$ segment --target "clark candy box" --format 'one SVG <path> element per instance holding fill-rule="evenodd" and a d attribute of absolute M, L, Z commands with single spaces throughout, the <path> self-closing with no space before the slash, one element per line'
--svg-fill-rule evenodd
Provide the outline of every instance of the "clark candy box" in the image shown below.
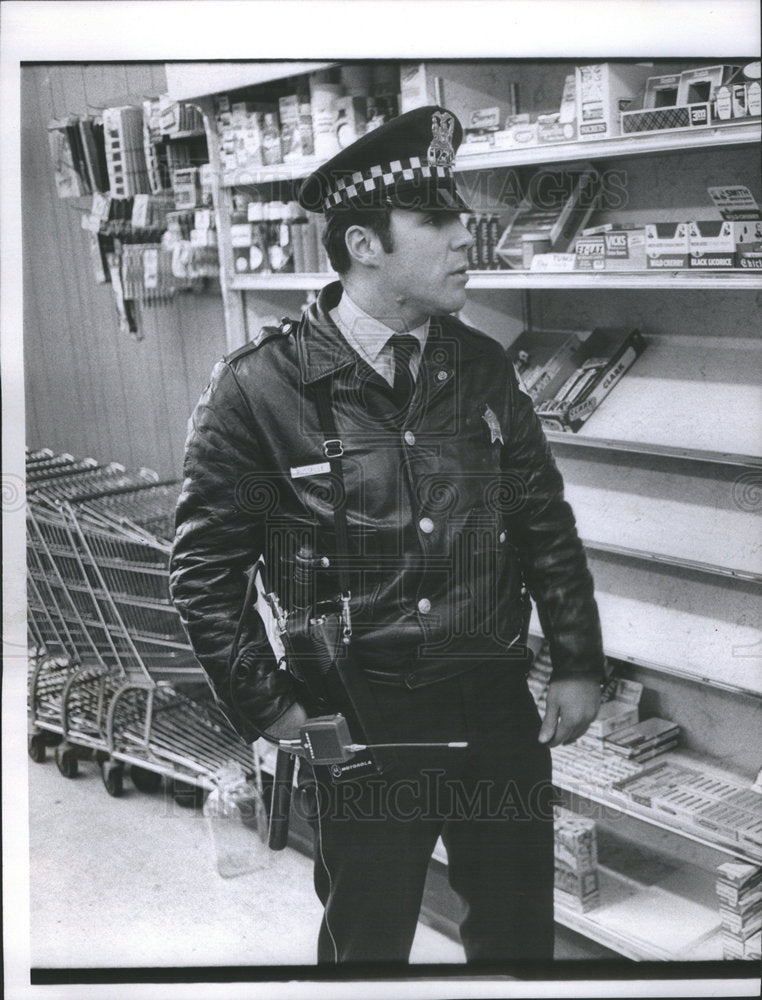
<path fill-rule="evenodd" d="M 627 331 L 620 328 L 597 328 L 592 331 L 535 330 L 523 333 L 509 348 L 507 353 L 513 363 L 542 423 L 550 430 L 577 431 L 597 408 L 645 348 L 645 341 L 638 330 Z"/>

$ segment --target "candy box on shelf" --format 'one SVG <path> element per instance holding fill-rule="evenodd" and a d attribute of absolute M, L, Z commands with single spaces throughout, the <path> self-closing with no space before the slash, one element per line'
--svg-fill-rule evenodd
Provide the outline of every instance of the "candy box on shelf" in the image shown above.
<path fill-rule="evenodd" d="M 581 141 L 615 137 L 621 135 L 621 114 L 627 109 L 641 104 L 644 87 L 649 74 L 648 67 L 615 63 L 600 63 L 580 66 L 576 68 L 576 97 L 578 130 Z"/>
<path fill-rule="evenodd" d="M 619 328 L 597 328 L 591 332 L 545 331 L 535 330 L 523 333 L 508 349 L 508 356 L 514 363 L 528 393 L 534 401 L 536 412 L 545 426 L 554 430 L 577 431 L 645 349 L 645 341 L 638 330 L 629 331 Z M 624 713 L 618 723 L 625 725 L 638 719 Z"/>
<path fill-rule="evenodd" d="M 641 270 L 646 268 L 645 239 L 645 229 L 631 224 L 608 224 L 584 230 L 575 242 L 575 270 Z"/>
<path fill-rule="evenodd" d="M 645 225 L 645 238 L 646 266 L 650 269 L 681 269 L 689 266 L 690 247 L 689 238 L 689 224 L 685 222 L 656 222 Z"/>

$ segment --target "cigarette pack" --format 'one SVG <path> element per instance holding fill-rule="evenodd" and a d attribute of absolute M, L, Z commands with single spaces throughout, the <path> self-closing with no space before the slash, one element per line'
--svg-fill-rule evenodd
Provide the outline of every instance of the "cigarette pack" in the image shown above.
<path fill-rule="evenodd" d="M 650 807 L 655 796 L 663 795 L 671 789 L 680 789 L 688 778 L 695 772 L 683 765 L 670 761 L 660 763 L 634 776 L 614 783 L 613 788 L 622 793 L 626 797 L 639 804 Z"/>
<path fill-rule="evenodd" d="M 626 757 L 637 757 L 643 752 L 669 741 L 673 741 L 679 732 L 679 727 L 675 724 L 666 720 L 652 717 L 629 727 L 618 730 L 605 737 L 605 743 L 608 748 Z"/>
<path fill-rule="evenodd" d="M 595 718 L 588 729 L 587 735 L 604 739 L 618 730 L 631 727 L 638 719 L 638 706 L 614 700 L 602 704 Z"/>
<path fill-rule="evenodd" d="M 613 63 L 603 63 L 576 67 L 576 95 L 579 138 L 583 140 L 614 137 L 621 134 L 621 114 L 632 106 L 641 104 L 643 90 L 650 71 L 646 67 Z"/>
<path fill-rule="evenodd" d="M 689 224 L 685 222 L 676 223 L 672 222 L 659 222 L 645 225 L 645 240 L 646 266 L 650 269 L 681 269 L 689 266 L 690 247 L 689 236 Z"/>

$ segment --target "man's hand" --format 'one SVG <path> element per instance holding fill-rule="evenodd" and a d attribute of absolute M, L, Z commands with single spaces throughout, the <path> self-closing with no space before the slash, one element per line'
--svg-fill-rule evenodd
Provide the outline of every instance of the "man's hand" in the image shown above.
<path fill-rule="evenodd" d="M 582 677 L 557 680 L 549 684 L 545 716 L 537 739 L 542 743 L 548 743 L 551 747 L 572 742 L 582 735 L 595 717 L 600 704 L 600 686 L 596 680 L 589 678 Z"/>
<path fill-rule="evenodd" d="M 308 716 L 304 708 L 299 702 L 295 702 L 273 723 L 267 727 L 267 736 L 273 740 L 296 739 L 299 735 L 299 728 L 307 721 Z"/>

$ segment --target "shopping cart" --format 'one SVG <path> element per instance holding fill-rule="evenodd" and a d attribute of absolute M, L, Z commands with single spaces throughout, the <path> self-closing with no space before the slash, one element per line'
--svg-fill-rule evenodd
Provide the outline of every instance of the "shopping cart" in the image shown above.
<path fill-rule="evenodd" d="M 55 758 L 63 775 L 73 777 L 82 756 L 93 756 L 100 763 L 104 785 L 111 795 L 121 795 L 126 767 L 136 787 L 149 791 L 168 779 L 178 802 L 199 802 L 199 794 L 214 787 L 224 769 L 233 763 L 261 789 L 257 760 L 252 749 L 239 738 L 212 699 L 167 593 L 169 541 L 152 535 L 145 526 L 163 518 L 166 526 L 174 508 L 173 488 L 140 471 L 139 480 L 118 466 L 88 468 L 36 480 L 28 506 L 30 636 L 42 652 L 33 670 L 30 688 L 30 755 L 39 760 L 41 731 L 60 735 Z"/>

